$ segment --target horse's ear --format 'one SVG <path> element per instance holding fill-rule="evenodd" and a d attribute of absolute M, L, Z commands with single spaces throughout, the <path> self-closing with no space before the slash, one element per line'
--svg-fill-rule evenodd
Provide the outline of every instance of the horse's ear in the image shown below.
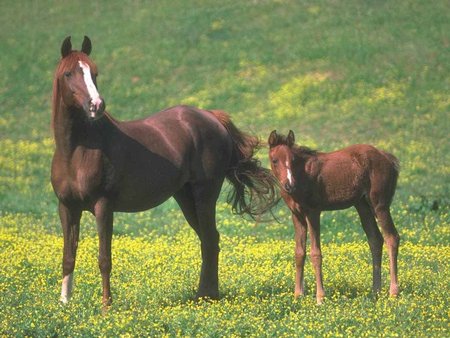
<path fill-rule="evenodd" d="M 84 41 L 83 39 L 82 47 L 81 51 L 87 55 L 89 55 L 90 54 L 92 50 L 92 46 L 91 41 L 88 36 L 84 36 Z"/>
<path fill-rule="evenodd" d="M 276 143 L 278 136 L 276 130 L 273 130 L 270 135 L 268 139 L 268 143 L 271 148 L 275 146 L 276 144 Z"/>
<path fill-rule="evenodd" d="M 294 145 L 295 141 L 295 136 L 293 131 L 291 130 L 290 130 L 287 137 L 286 142 L 287 140 L 287 144 L 290 148 L 291 147 Z"/>
<path fill-rule="evenodd" d="M 72 50 L 71 37 L 69 36 L 64 39 L 64 40 L 61 47 L 61 54 L 63 58 L 67 56 Z"/>

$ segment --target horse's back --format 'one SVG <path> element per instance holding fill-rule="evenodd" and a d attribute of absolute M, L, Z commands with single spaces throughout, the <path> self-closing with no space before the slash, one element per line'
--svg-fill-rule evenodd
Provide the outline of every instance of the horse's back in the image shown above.
<path fill-rule="evenodd" d="M 209 112 L 185 106 L 177 106 L 157 113 L 147 118 L 133 121 L 117 122 L 116 136 L 111 141 L 111 147 L 110 156 L 118 181 L 114 190 L 120 191 L 117 201 L 117 205 L 124 205 L 118 209 L 131 209 L 126 200 L 130 194 L 141 196 L 142 205 L 136 209 L 147 209 L 161 203 L 182 187 L 188 182 L 192 183 L 211 180 L 223 179 L 228 168 L 232 150 L 232 142 L 226 130 L 216 118 Z"/>

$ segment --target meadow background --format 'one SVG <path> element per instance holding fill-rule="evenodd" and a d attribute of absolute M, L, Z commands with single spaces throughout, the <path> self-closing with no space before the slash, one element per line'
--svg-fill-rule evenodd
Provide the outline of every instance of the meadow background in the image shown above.
<path fill-rule="evenodd" d="M 0 5 L 0 336 L 9 336 L 285 336 L 419 336 L 442 337 L 449 336 L 450 182 L 450 6 L 447 0 L 349 1 L 320 0 L 184 1 L 48 1 L 3 0 Z M 211 109 L 228 110 L 237 126 L 266 140 L 273 128 L 283 133 L 293 128 L 298 142 L 327 152 L 354 143 L 370 143 L 396 154 L 402 167 L 392 213 L 401 237 L 399 261 L 400 297 L 389 300 L 387 253 L 383 261 L 383 292 L 378 300 L 371 296 L 371 260 L 368 246 L 355 210 L 323 213 L 322 226 L 325 286 L 328 296 L 323 306 L 315 305 L 313 275 L 309 258 L 306 264 L 307 296 L 294 301 L 293 229 L 287 209 L 282 205 L 275 211 L 280 222 L 257 223 L 234 216 L 225 202 L 226 186 L 217 207 L 218 230 L 222 234 L 219 272 L 221 300 L 195 303 L 191 300 L 197 287 L 200 264 L 199 242 L 172 200 L 146 213 L 116 215 L 113 243 L 112 307 L 106 315 L 101 314 L 101 282 L 96 260 L 98 244 L 93 216 L 83 215 L 72 302 L 66 307 L 58 303 L 61 278 L 62 236 L 56 209 L 57 203 L 49 181 L 53 142 L 50 127 L 50 104 L 53 72 L 60 56 L 61 41 L 70 34 L 74 46 L 80 46 L 85 34 L 93 41 L 92 57 L 99 67 L 99 91 L 105 98 L 108 111 L 119 120 L 143 117 L 172 105 L 183 103 Z M 258 155 L 267 165 L 267 149 L 262 148 Z"/>

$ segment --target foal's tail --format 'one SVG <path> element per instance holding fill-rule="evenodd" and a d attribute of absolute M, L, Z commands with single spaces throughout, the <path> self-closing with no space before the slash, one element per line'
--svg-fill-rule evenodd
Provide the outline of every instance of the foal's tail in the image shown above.
<path fill-rule="evenodd" d="M 392 154 L 385 151 L 381 151 L 381 152 L 390 163 L 392 167 L 391 188 L 391 194 L 390 198 L 389 203 L 390 204 L 395 193 L 396 188 L 399 174 L 400 170 L 400 163 L 398 159 Z"/>
<path fill-rule="evenodd" d="M 262 167 L 260 161 L 253 157 L 254 153 L 259 147 L 259 140 L 255 137 L 241 132 L 232 122 L 228 114 L 222 111 L 214 110 L 211 112 L 227 130 L 233 142 L 233 150 L 231 162 L 226 177 L 232 185 L 234 189 L 229 193 L 227 202 L 232 205 L 232 210 L 239 215 L 246 214 L 250 215 L 254 219 L 258 216 L 271 210 L 277 204 L 280 199 L 277 193 L 277 180 L 268 169 Z"/>
<path fill-rule="evenodd" d="M 397 176 L 397 178 L 400 170 L 400 164 L 398 159 L 392 154 L 385 151 L 382 151 L 383 154 L 391 163 L 395 172 Z"/>

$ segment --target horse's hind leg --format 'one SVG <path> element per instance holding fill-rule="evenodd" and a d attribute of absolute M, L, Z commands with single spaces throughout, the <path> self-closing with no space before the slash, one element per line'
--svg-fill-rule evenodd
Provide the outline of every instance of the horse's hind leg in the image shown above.
<path fill-rule="evenodd" d="M 76 258 L 76 254 L 79 237 L 79 226 L 81 215 L 81 209 L 73 207 L 70 208 L 61 202 L 59 204 L 59 212 L 63 233 L 64 238 L 63 261 L 63 277 L 60 302 L 67 303 L 71 296 L 73 284 L 73 274 Z"/>
<path fill-rule="evenodd" d="M 187 220 L 197 233 L 201 242 L 202 263 L 201 270 L 199 287 L 195 298 L 205 297 L 215 299 L 219 298 L 218 279 L 219 234 L 216 228 L 216 221 L 215 214 L 216 202 L 220 192 L 222 181 L 210 181 L 200 183 L 190 184 L 191 192 L 186 191 L 177 193 L 176 198 Z M 185 197 L 191 194 L 195 203 L 189 203 Z M 195 212 L 191 209 L 195 207 Z"/>
<path fill-rule="evenodd" d="M 379 222 L 383 233 L 384 240 L 386 244 L 390 261 L 390 296 L 397 296 L 399 292 L 397 266 L 397 261 L 400 238 L 393 221 L 390 213 L 389 204 L 375 192 L 371 192 L 370 197 L 375 214 L 375 215 Z"/>
<path fill-rule="evenodd" d="M 185 218 L 191 227 L 194 229 L 198 236 L 200 236 L 199 229 L 198 221 L 195 204 L 194 198 L 191 185 L 188 182 L 181 190 L 174 194 L 173 198 L 174 197 L 182 211 Z"/>
<path fill-rule="evenodd" d="M 371 252 L 372 256 L 373 272 L 373 292 L 376 294 L 381 291 L 381 266 L 382 254 L 383 238 L 380 231 L 378 227 L 371 208 L 365 199 L 362 199 L 359 203 L 355 205 L 357 210 L 365 233 L 368 239 L 369 245 Z"/>

